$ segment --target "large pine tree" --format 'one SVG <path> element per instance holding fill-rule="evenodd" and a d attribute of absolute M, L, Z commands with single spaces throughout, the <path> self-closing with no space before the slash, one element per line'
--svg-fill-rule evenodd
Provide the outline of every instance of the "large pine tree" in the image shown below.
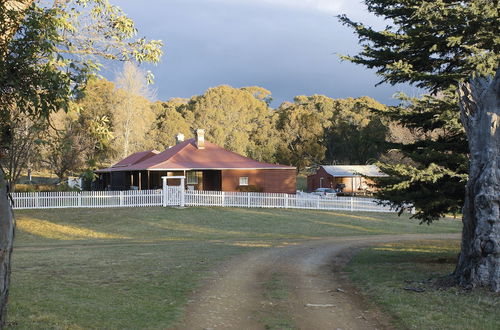
<path fill-rule="evenodd" d="M 467 140 L 464 128 L 460 121 L 457 87 L 472 77 L 493 75 L 498 66 L 500 57 L 499 6 L 497 1 L 485 0 L 473 0 L 467 1 L 445 0 L 424 1 L 418 0 L 365 0 L 368 10 L 389 22 L 384 30 L 377 31 L 360 23 L 354 22 L 345 16 L 340 17 L 341 21 L 354 29 L 363 48 L 358 55 L 344 57 L 349 61 L 376 69 L 383 82 L 394 84 L 409 83 L 425 90 L 429 93 L 418 100 L 403 96 L 404 101 L 401 106 L 393 108 L 392 118 L 419 133 L 420 138 L 414 143 L 398 146 L 404 155 L 412 160 L 411 165 L 386 165 L 382 167 L 390 176 L 379 183 L 384 187 L 379 197 L 389 199 L 393 205 L 401 210 L 410 203 L 418 207 L 416 217 L 425 222 L 431 222 L 448 213 L 456 212 L 471 199 L 470 195 L 464 200 L 468 169 L 468 155 Z M 500 291 L 500 265 L 498 197 L 495 205 L 485 205 L 492 210 L 489 217 L 484 217 L 476 211 L 463 217 L 464 229 L 460 262 L 454 274 L 456 279 L 464 286 L 488 285 L 495 291 Z M 483 135 L 499 135 L 495 132 L 483 131 Z M 469 143 L 472 135 L 467 131 Z M 494 93 L 495 87 L 488 89 Z M 498 143 L 492 147 L 499 149 Z"/>

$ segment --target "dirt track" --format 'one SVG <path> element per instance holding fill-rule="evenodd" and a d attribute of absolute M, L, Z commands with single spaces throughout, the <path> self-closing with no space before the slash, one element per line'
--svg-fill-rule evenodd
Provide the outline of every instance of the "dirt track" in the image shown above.
<path fill-rule="evenodd" d="M 245 330 L 265 328 L 262 318 L 270 313 L 275 307 L 264 295 L 264 286 L 274 274 L 279 274 L 290 291 L 286 301 L 280 302 L 280 310 L 284 312 L 295 328 L 307 330 L 338 329 L 391 329 L 388 318 L 364 301 L 342 277 L 340 266 L 345 263 L 354 249 L 375 243 L 395 241 L 423 239 L 439 239 L 458 238 L 458 235 L 435 234 L 437 235 L 405 235 L 337 238 L 308 242 L 286 247 L 269 249 L 252 253 L 233 259 L 214 272 L 212 279 L 206 281 L 200 290 L 193 295 L 188 305 L 183 322 L 176 329 L 238 329 Z"/>

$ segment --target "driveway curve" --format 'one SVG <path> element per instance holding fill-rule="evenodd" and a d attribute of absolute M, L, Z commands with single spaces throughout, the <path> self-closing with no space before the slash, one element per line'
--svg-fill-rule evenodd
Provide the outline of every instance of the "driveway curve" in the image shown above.
<path fill-rule="evenodd" d="M 274 307 L 273 302 L 265 298 L 265 284 L 277 273 L 285 284 L 288 292 L 286 300 L 280 303 L 280 313 L 284 313 L 295 329 L 313 330 L 332 329 L 392 329 L 386 316 L 381 313 L 372 305 L 368 308 L 367 302 L 347 285 L 340 268 L 357 248 L 378 243 L 425 239 L 459 239 L 459 234 L 411 234 L 409 235 L 390 235 L 332 238 L 303 242 L 294 245 L 257 251 L 234 258 L 215 270 L 211 279 L 207 280 L 191 298 L 185 311 L 184 318 L 176 330 L 187 329 L 191 330 L 204 329 L 237 329 L 246 330 L 266 328 L 262 320 Z"/>

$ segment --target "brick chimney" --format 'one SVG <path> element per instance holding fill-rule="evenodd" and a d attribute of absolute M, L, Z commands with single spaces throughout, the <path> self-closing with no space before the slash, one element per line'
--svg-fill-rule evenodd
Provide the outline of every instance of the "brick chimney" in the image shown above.
<path fill-rule="evenodd" d="M 204 149 L 205 147 L 205 143 L 204 136 L 205 130 L 203 129 L 197 129 L 196 132 L 196 145 L 198 149 Z"/>
<path fill-rule="evenodd" d="M 176 136 L 176 144 L 178 144 L 184 141 L 184 134 L 180 133 L 179 132 Z"/>

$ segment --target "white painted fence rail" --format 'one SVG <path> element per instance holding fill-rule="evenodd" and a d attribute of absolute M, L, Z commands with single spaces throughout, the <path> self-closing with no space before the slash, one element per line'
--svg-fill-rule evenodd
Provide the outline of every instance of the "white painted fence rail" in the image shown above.
<path fill-rule="evenodd" d="M 367 211 L 374 212 L 394 212 L 389 208 L 378 204 L 376 200 L 368 198 L 350 197 L 334 197 L 324 198 L 316 195 L 302 194 L 292 195 L 294 194 L 268 193 L 238 192 L 202 191 L 185 191 L 185 206 L 209 206 L 263 208 L 291 208 L 304 209 L 327 210 Z"/>
<path fill-rule="evenodd" d="M 163 198 L 161 190 L 145 190 L 137 191 L 132 190 L 128 191 L 94 191 L 72 192 L 43 192 L 11 193 L 14 203 L 14 209 L 36 209 L 59 208 L 91 208 L 114 207 L 135 207 L 158 206 L 162 205 Z"/>
<path fill-rule="evenodd" d="M 390 208 L 378 204 L 376 200 L 368 198 L 344 197 L 336 197 L 324 198 L 316 195 L 302 194 L 259 193 L 255 192 L 233 192 L 181 190 L 177 187 L 168 187 L 169 191 L 165 194 L 162 190 L 118 191 L 53 192 L 12 193 L 15 209 L 79 208 L 124 207 L 170 206 L 181 205 L 182 201 L 186 206 L 210 206 L 231 207 L 304 209 L 385 212 L 392 212 Z"/>

